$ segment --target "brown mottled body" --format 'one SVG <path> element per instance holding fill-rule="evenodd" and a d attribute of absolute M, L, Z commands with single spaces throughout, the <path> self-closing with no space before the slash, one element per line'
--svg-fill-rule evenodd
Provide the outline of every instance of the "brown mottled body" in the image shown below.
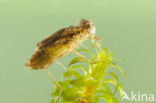
<path fill-rule="evenodd" d="M 92 34 L 92 32 L 95 32 L 95 28 L 91 22 L 87 20 L 83 19 L 82 19 L 79 24 L 78 26 L 70 26 L 66 28 L 61 29 L 55 33 L 37 44 L 38 47 L 36 51 L 33 55 L 30 60 L 27 61 L 26 66 L 28 66 L 32 68 L 33 69 L 37 69 L 48 68 L 48 66 L 56 61 L 60 58 L 66 55 L 77 47 L 83 41 L 90 35 L 88 34 Z"/>

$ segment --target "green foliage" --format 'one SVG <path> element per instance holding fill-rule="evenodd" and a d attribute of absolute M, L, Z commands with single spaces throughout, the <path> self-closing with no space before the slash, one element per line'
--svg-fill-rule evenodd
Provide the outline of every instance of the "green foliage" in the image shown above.
<path fill-rule="evenodd" d="M 94 54 L 88 49 L 80 49 L 76 51 L 81 52 L 83 52 L 81 51 L 88 53 L 92 58 L 89 60 L 84 59 L 86 58 L 81 57 L 77 57 L 72 60 L 71 61 L 68 66 L 69 68 L 70 69 L 63 74 L 64 79 L 63 80 L 59 82 L 63 89 L 61 92 L 61 90 L 55 83 L 55 89 L 53 93 L 52 92 L 53 100 L 50 102 L 53 103 L 99 103 L 100 98 L 101 99 L 103 99 L 108 103 L 119 103 L 120 101 L 115 96 L 115 95 L 119 89 L 120 93 L 120 97 L 122 98 L 123 94 L 123 89 L 118 77 L 116 73 L 112 71 L 108 73 L 108 69 L 112 68 L 116 68 L 120 70 L 122 74 L 126 77 L 126 75 L 122 68 L 115 64 L 116 59 L 112 57 L 114 54 L 110 52 L 107 48 L 102 48 L 96 47 L 95 50 L 96 50 L 96 54 Z M 83 66 L 78 62 L 82 62 L 87 64 L 87 67 Z M 79 69 L 83 71 L 83 74 L 77 71 L 77 69 Z M 112 90 L 112 87 L 111 89 L 110 84 L 114 86 L 115 90 Z M 107 76 L 107 80 L 106 78 Z"/>

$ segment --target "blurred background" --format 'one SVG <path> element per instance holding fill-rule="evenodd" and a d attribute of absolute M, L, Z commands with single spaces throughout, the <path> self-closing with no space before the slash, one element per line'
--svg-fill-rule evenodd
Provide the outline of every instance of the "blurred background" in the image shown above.
<path fill-rule="evenodd" d="M 51 79 L 44 70 L 32 71 L 24 65 L 27 59 L 31 57 L 35 50 L 37 42 L 45 38 L 59 29 L 71 25 L 76 25 L 81 18 L 85 18 L 93 21 L 97 29 L 96 35 L 103 38 L 102 45 L 108 47 L 111 51 L 115 51 L 116 53 L 115 57 L 120 58 L 123 62 L 119 64 L 126 72 L 128 76 L 127 79 L 123 79 L 123 77 L 119 71 L 116 72 L 120 75 L 120 80 L 121 80 L 125 91 L 129 94 L 133 91 L 137 93 L 138 91 L 142 93 L 151 93 L 156 95 L 156 84 L 155 80 L 156 76 L 156 58 L 156 5 L 155 7 L 156 1 L 154 0 L 0 0 L 0 103 L 49 103 L 51 99 L 51 94 L 53 90 L 53 83 Z M 61 79 L 61 73 L 64 72 L 62 68 L 56 64 L 51 65 L 49 68 L 50 71 L 58 80 Z M 75 55 L 71 53 L 60 60 L 59 61 L 64 64 L 67 65 L 69 62 Z"/>

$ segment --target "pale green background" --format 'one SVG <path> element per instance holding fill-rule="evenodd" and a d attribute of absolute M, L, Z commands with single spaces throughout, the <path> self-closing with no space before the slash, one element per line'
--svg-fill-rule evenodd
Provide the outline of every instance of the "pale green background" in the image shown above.
<path fill-rule="evenodd" d="M 127 93 L 130 93 L 130 91 L 145 93 L 151 93 L 156 95 L 156 53 L 156 46 L 155 48 L 156 40 L 156 0 L 0 0 L 0 103 L 48 103 L 51 99 L 50 95 L 52 91 L 53 87 L 52 81 L 47 74 L 43 70 L 39 71 L 30 71 L 28 67 L 27 69 L 24 65 L 27 59 L 31 56 L 34 51 L 36 47 L 36 43 L 62 27 L 65 27 L 69 25 L 76 25 L 77 21 L 84 17 L 93 21 L 97 29 L 96 35 L 103 37 L 103 45 L 108 47 L 112 51 L 116 51 L 116 57 L 122 59 L 122 63 L 120 64 L 127 73 L 128 77 L 125 81 L 121 75 L 120 77 L 122 82 Z M 63 71 L 60 66 L 54 64 L 48 69 L 53 73 L 57 79 L 61 78 L 60 76 Z M 75 55 L 71 54 L 59 60 L 66 65 L 70 60 Z"/>

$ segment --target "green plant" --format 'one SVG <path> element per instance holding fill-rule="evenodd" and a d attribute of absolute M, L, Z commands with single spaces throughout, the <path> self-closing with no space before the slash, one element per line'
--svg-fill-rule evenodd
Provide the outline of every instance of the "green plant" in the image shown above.
<path fill-rule="evenodd" d="M 89 49 L 80 49 L 76 51 L 80 52 L 83 51 L 88 53 L 92 58 L 88 60 L 82 57 L 77 57 L 72 60 L 71 61 L 68 66 L 69 68 L 70 69 L 63 74 L 64 79 L 59 82 L 63 89 L 64 90 L 60 92 L 60 88 L 55 84 L 55 88 L 53 94 L 52 92 L 53 100 L 52 99 L 51 103 L 98 103 L 100 99 L 104 99 L 107 103 L 119 103 L 120 99 L 119 101 L 115 96 L 116 93 L 119 88 L 120 94 L 121 99 L 123 95 L 123 89 L 121 84 L 119 81 L 118 77 L 115 72 L 111 71 L 111 72 L 107 70 L 110 68 L 116 68 L 120 70 L 122 74 L 126 77 L 126 76 L 125 72 L 114 62 L 118 59 L 113 58 L 114 53 L 112 53 L 106 48 L 95 47 L 96 53 L 97 54 L 93 54 Z M 113 92 L 111 89 L 110 85 L 111 83 L 114 87 L 115 85 L 115 90 Z M 83 73 L 79 73 L 81 72 L 76 70 L 80 69 L 84 72 Z M 83 63 L 87 64 L 87 67 L 84 66 Z M 59 101 L 57 101 L 58 99 L 59 97 Z"/>

